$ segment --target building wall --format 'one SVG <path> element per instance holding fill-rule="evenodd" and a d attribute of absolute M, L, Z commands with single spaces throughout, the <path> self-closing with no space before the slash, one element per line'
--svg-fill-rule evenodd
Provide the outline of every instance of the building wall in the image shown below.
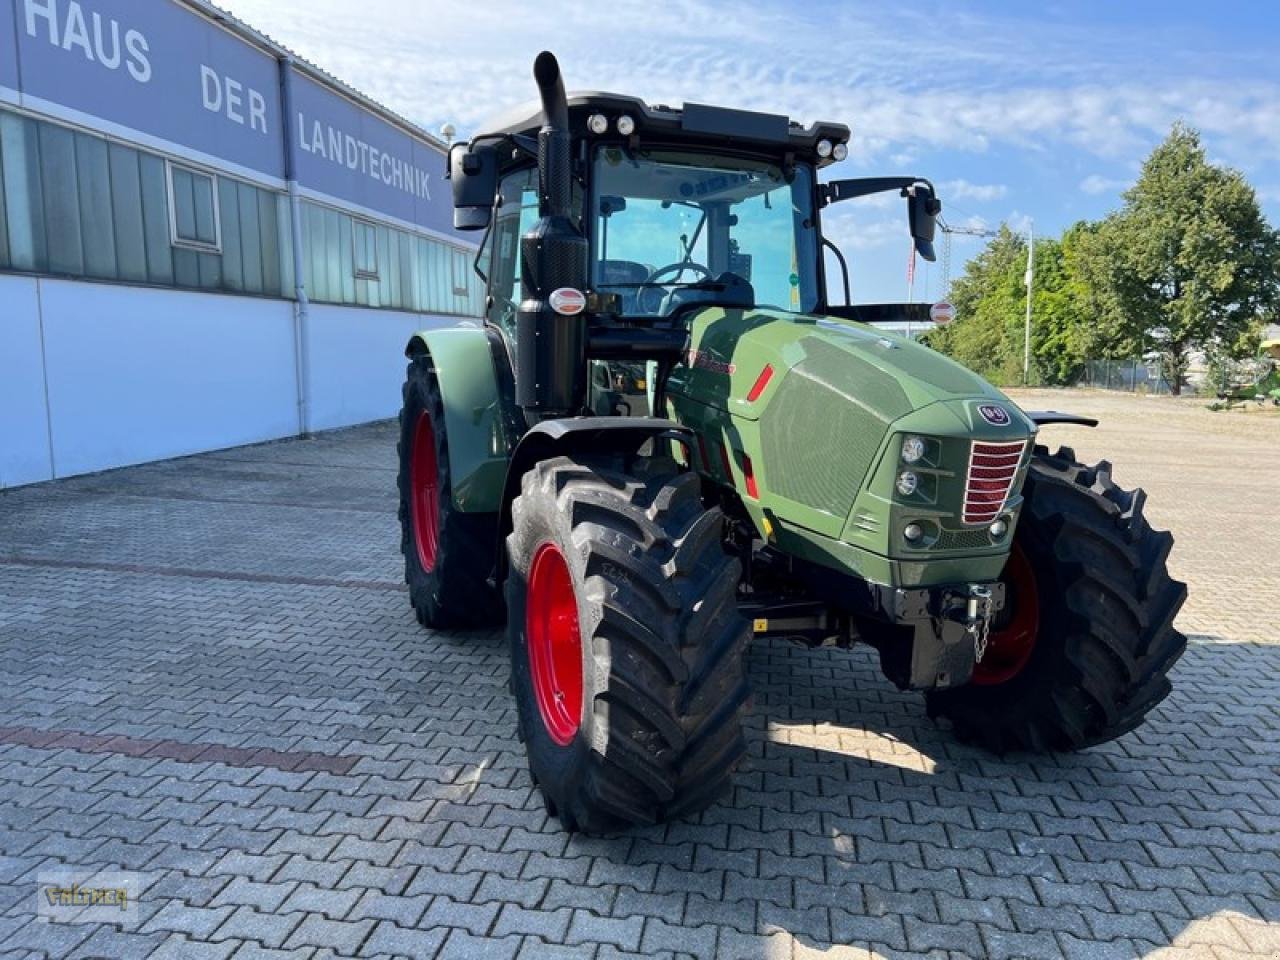
<path fill-rule="evenodd" d="M 153 460 L 297 435 L 299 423 L 292 302 L 279 299 L 242 298 L 210 293 L 0 274 L 0 415 L 0 488 Z M 305 341 L 310 430 L 333 429 L 393 416 L 399 408 L 405 361 L 403 349 L 413 331 L 457 322 L 456 318 L 318 304 L 312 308 Z"/>
<path fill-rule="evenodd" d="M 299 432 L 291 305 L 285 301 L 50 279 L 37 280 L 49 399 L 49 427 L 57 477 L 287 436 Z"/>
<path fill-rule="evenodd" d="M 50 479 L 53 475 L 49 439 L 42 337 L 38 304 L 38 281 L 33 278 L 0 275 L 0 488 Z"/>
<path fill-rule="evenodd" d="M 311 307 L 306 346 L 311 428 L 317 430 L 337 428 L 392 416 L 399 411 L 406 364 L 404 349 L 413 331 L 457 323 L 457 317 L 433 316 L 389 310 L 367 311 L 350 307 L 319 304 Z"/>
<path fill-rule="evenodd" d="M 363 422 L 395 414 L 404 367 L 403 347 L 412 331 L 479 315 L 484 293 L 473 270 L 474 236 L 453 233 L 442 147 L 420 132 L 197 0 L 162 0 L 127 6 L 109 0 L 0 0 L 0 487 Z M 121 36 L 120 50 L 90 31 L 81 37 L 80 21 L 105 24 L 104 37 Z M 294 278 L 295 245 L 302 276 Z M 307 298 L 295 300 L 299 278 Z"/>

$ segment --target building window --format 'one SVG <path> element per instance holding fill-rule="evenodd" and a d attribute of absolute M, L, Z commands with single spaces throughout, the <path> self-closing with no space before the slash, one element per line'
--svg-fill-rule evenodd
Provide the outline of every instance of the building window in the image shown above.
<path fill-rule="evenodd" d="M 376 226 L 372 223 L 353 218 L 353 229 L 352 234 L 354 275 L 358 278 L 377 280 L 379 276 L 377 249 Z"/>
<path fill-rule="evenodd" d="M 170 238 L 173 246 L 215 253 L 221 253 L 221 236 L 219 210 L 217 199 L 217 178 L 212 175 L 168 161 L 167 166 L 170 219 Z"/>

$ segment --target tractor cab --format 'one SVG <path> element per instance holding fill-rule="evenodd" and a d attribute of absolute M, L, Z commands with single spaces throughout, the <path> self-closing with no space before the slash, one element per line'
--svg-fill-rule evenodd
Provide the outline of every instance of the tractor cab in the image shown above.
<path fill-rule="evenodd" d="M 940 206 L 928 181 L 909 177 L 819 182 L 818 171 L 848 155 L 849 127 L 834 123 L 801 124 L 782 116 L 697 104 L 674 108 L 611 93 L 578 93 L 563 99 L 564 127 L 553 134 L 565 157 L 555 189 L 567 188 L 556 215 L 582 245 L 574 255 L 583 259 L 581 309 L 585 351 L 598 360 L 677 355 L 692 308 L 710 306 L 857 317 L 850 304 L 828 305 L 824 267 L 820 212 L 830 202 L 892 189 L 908 198 L 908 219 L 922 254 L 932 260 L 934 224 Z M 504 333 L 518 365 L 517 315 L 522 298 L 522 239 L 541 221 L 551 194 L 545 191 L 538 159 L 547 113 L 537 104 L 493 124 L 468 142 L 455 144 L 449 159 L 458 229 L 485 230 L 478 265 L 488 284 L 487 320 Z M 557 273 L 555 263 L 538 262 L 547 296 L 574 279 Z M 577 391 L 566 390 L 555 400 L 577 399 Z"/>

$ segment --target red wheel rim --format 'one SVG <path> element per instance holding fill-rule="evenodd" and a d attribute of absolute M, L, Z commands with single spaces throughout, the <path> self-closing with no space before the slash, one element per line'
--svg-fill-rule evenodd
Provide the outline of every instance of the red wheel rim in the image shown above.
<path fill-rule="evenodd" d="M 1031 565 L 1021 546 L 1015 542 L 1005 572 L 1007 618 L 1002 616 L 998 629 L 992 629 L 984 657 L 974 668 L 972 682 L 979 685 L 993 685 L 1006 682 L 1016 676 L 1027 664 L 1035 644 L 1040 618 L 1037 583 Z"/>
<path fill-rule="evenodd" d="M 569 570 L 562 552 L 552 543 L 543 543 L 535 553 L 529 574 L 526 610 L 526 637 L 533 688 L 541 716 L 548 733 L 557 744 L 564 746 L 571 742 L 579 729 L 583 698 L 582 654 L 577 606 Z"/>
<path fill-rule="evenodd" d="M 424 571 L 429 572 L 434 569 L 438 547 L 439 501 L 439 483 L 434 432 L 429 415 L 424 411 L 419 414 L 413 433 L 410 467 L 411 515 L 418 558 Z"/>

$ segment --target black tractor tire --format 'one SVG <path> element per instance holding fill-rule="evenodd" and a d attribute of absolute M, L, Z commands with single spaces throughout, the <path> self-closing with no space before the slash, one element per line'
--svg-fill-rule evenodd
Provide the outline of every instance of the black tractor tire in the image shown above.
<path fill-rule="evenodd" d="M 430 357 L 424 354 L 414 358 L 408 365 L 399 422 L 399 518 L 402 532 L 401 545 L 410 600 L 419 622 L 426 627 L 444 629 L 489 626 L 502 622 L 501 596 L 491 583 L 497 540 L 497 513 L 461 513 L 453 503 L 449 451 L 442 395 Z M 423 484 L 434 479 L 434 494 L 427 495 Z M 435 545 L 420 550 L 430 540 Z"/>
<path fill-rule="evenodd" d="M 721 543 L 723 518 L 719 508 L 704 508 L 697 474 L 680 471 L 670 458 L 575 455 L 542 461 L 526 473 L 512 508 L 513 529 L 507 541 L 510 568 L 506 583 L 512 690 L 517 704 L 518 732 L 526 747 L 531 772 L 549 811 L 568 829 L 601 834 L 687 815 L 710 805 L 726 793 L 746 747 L 741 722 L 750 698 L 744 662 L 748 625 L 736 607 L 740 562 L 726 555 Z M 563 558 L 577 619 L 572 630 L 581 667 L 580 705 L 557 740 L 540 707 L 530 646 L 547 588 L 530 580 L 538 555 L 554 549 Z"/>
<path fill-rule="evenodd" d="M 1144 492 L 1123 490 L 1113 482 L 1110 462 L 1085 467 L 1066 446 L 1051 456 L 1045 447 L 1036 447 L 1025 485 L 1025 503 L 1015 534 L 1014 551 L 1022 550 L 1035 585 L 1038 623 L 1029 657 L 1017 672 L 1004 681 L 927 693 L 927 709 L 931 717 L 949 719 L 958 739 L 1001 753 L 1013 750 L 1075 750 L 1108 741 L 1136 728 L 1170 691 L 1169 671 L 1185 650 L 1186 638 L 1172 626 L 1186 595 L 1186 585 L 1170 578 L 1166 562 L 1174 540 L 1169 532 L 1152 530 L 1143 514 Z M 1014 591 L 1002 616 L 1016 614 L 1018 597 Z"/>

